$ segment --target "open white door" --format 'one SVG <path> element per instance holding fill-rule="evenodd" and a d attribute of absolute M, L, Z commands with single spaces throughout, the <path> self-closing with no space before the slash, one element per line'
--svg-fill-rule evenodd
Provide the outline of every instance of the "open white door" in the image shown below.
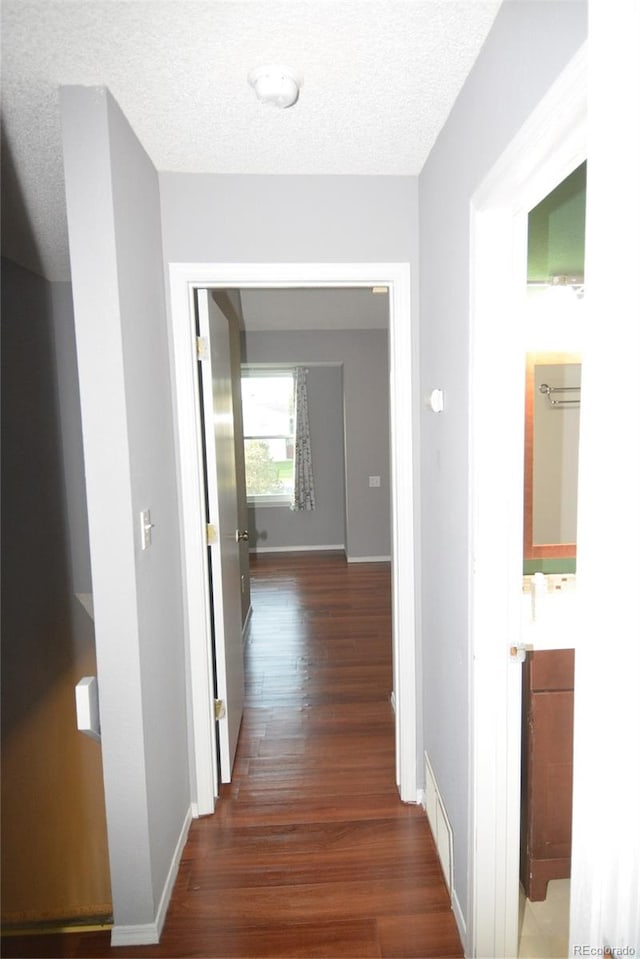
<path fill-rule="evenodd" d="M 201 374 L 204 445 L 203 455 L 207 501 L 207 523 L 210 529 L 209 548 L 215 695 L 222 704 L 217 722 L 221 781 L 230 782 L 244 704 L 244 657 L 242 627 L 235 456 L 228 321 L 214 301 L 212 291 L 201 289 L 196 292 L 196 309 L 198 336 L 202 342 L 199 352 Z"/>

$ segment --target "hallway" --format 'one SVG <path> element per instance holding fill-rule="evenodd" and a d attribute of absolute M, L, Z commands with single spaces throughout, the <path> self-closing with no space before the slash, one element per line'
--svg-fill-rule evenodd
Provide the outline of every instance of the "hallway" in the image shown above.
<path fill-rule="evenodd" d="M 395 785 L 393 716 L 389 700 L 392 686 L 390 569 L 388 564 L 349 564 L 337 553 L 262 554 L 252 559 L 252 616 L 247 635 L 247 699 L 232 784 L 224 787 L 214 815 L 193 822 L 160 945 L 110 949 L 106 932 L 73 935 L 3 942 L 5 956 L 89 956 L 220 957 L 242 959 L 276 957 L 399 957 L 462 957 L 461 946 L 424 810 L 400 803 Z"/>

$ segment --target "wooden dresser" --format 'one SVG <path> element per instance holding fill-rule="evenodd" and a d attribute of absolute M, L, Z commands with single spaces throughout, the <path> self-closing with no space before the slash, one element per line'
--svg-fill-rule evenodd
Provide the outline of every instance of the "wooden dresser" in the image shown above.
<path fill-rule="evenodd" d="M 530 901 L 545 900 L 548 880 L 570 877 L 573 758 L 574 649 L 536 651 L 528 654 L 523 669 L 523 716 L 520 877 L 527 897 Z"/>

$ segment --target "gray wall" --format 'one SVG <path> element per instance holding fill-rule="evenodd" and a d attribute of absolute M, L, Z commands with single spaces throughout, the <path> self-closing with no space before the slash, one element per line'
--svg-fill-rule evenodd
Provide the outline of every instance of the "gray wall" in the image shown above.
<path fill-rule="evenodd" d="M 157 174 L 118 107 L 104 88 L 62 88 L 61 101 L 66 186 L 82 410 L 101 707 L 106 801 L 115 924 L 119 926 L 153 924 L 180 832 L 190 808 L 185 677 L 185 650 L 175 457 Z M 142 553 L 139 538 L 139 513 L 149 507 L 154 528 L 152 548 Z"/>
<path fill-rule="evenodd" d="M 467 863 L 469 798 L 469 673 L 467 584 L 469 561 L 469 474 L 468 441 L 470 404 L 477 400 L 468 393 L 469 341 L 469 202 L 474 192 L 536 104 L 586 37 L 586 3 L 519 2 L 504 3 L 486 42 L 419 179 L 421 315 L 420 356 L 423 393 L 435 385 L 444 388 L 448 403 L 445 415 L 437 418 L 423 410 L 420 427 L 422 485 L 423 615 L 424 662 L 423 666 L 424 740 L 454 831 L 454 887 L 464 913 L 467 909 Z"/>
<path fill-rule="evenodd" d="M 71 288 L 69 283 L 53 283 L 2 259 L 2 830 L 3 920 L 28 921 L 111 914 L 111 900 L 101 754 L 99 747 L 76 730 L 74 686 L 84 675 L 96 674 L 94 623 L 73 593 L 91 593 L 86 502 Z"/>
<path fill-rule="evenodd" d="M 417 267 L 417 181 L 416 177 L 336 176 L 270 176 L 161 173 L 159 173 L 165 258 L 169 262 L 409 262 Z"/>
<path fill-rule="evenodd" d="M 385 330 L 329 331 L 253 332 L 245 333 L 245 362 L 332 362 L 342 364 L 342 384 L 338 380 L 339 370 L 309 367 L 309 400 L 313 447 L 312 454 L 317 483 L 317 513 L 297 514 L 284 509 L 264 508 L 255 510 L 257 532 L 268 532 L 270 538 L 257 540 L 260 547 L 291 545 L 344 545 L 349 559 L 390 556 L 389 402 L 388 335 Z M 381 475 L 381 488 L 368 488 L 368 475 Z M 332 373 L 335 380 L 333 385 L 327 380 Z M 338 401 L 344 395 L 344 411 Z M 344 414 L 344 431 L 339 421 Z"/>

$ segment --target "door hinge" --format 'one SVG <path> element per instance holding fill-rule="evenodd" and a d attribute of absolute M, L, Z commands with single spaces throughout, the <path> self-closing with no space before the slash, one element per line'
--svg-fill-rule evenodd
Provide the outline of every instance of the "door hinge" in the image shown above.
<path fill-rule="evenodd" d="M 196 337 L 196 350 L 197 358 L 200 362 L 209 358 L 209 340 L 205 337 Z"/>
<path fill-rule="evenodd" d="M 222 719 L 226 717 L 226 709 L 224 701 L 220 699 L 214 699 L 214 717 L 216 721 L 220 721 Z"/>
<path fill-rule="evenodd" d="M 212 524 L 206 524 L 206 537 L 207 545 L 211 545 L 215 544 L 217 540 L 217 536 L 216 527 Z"/>

